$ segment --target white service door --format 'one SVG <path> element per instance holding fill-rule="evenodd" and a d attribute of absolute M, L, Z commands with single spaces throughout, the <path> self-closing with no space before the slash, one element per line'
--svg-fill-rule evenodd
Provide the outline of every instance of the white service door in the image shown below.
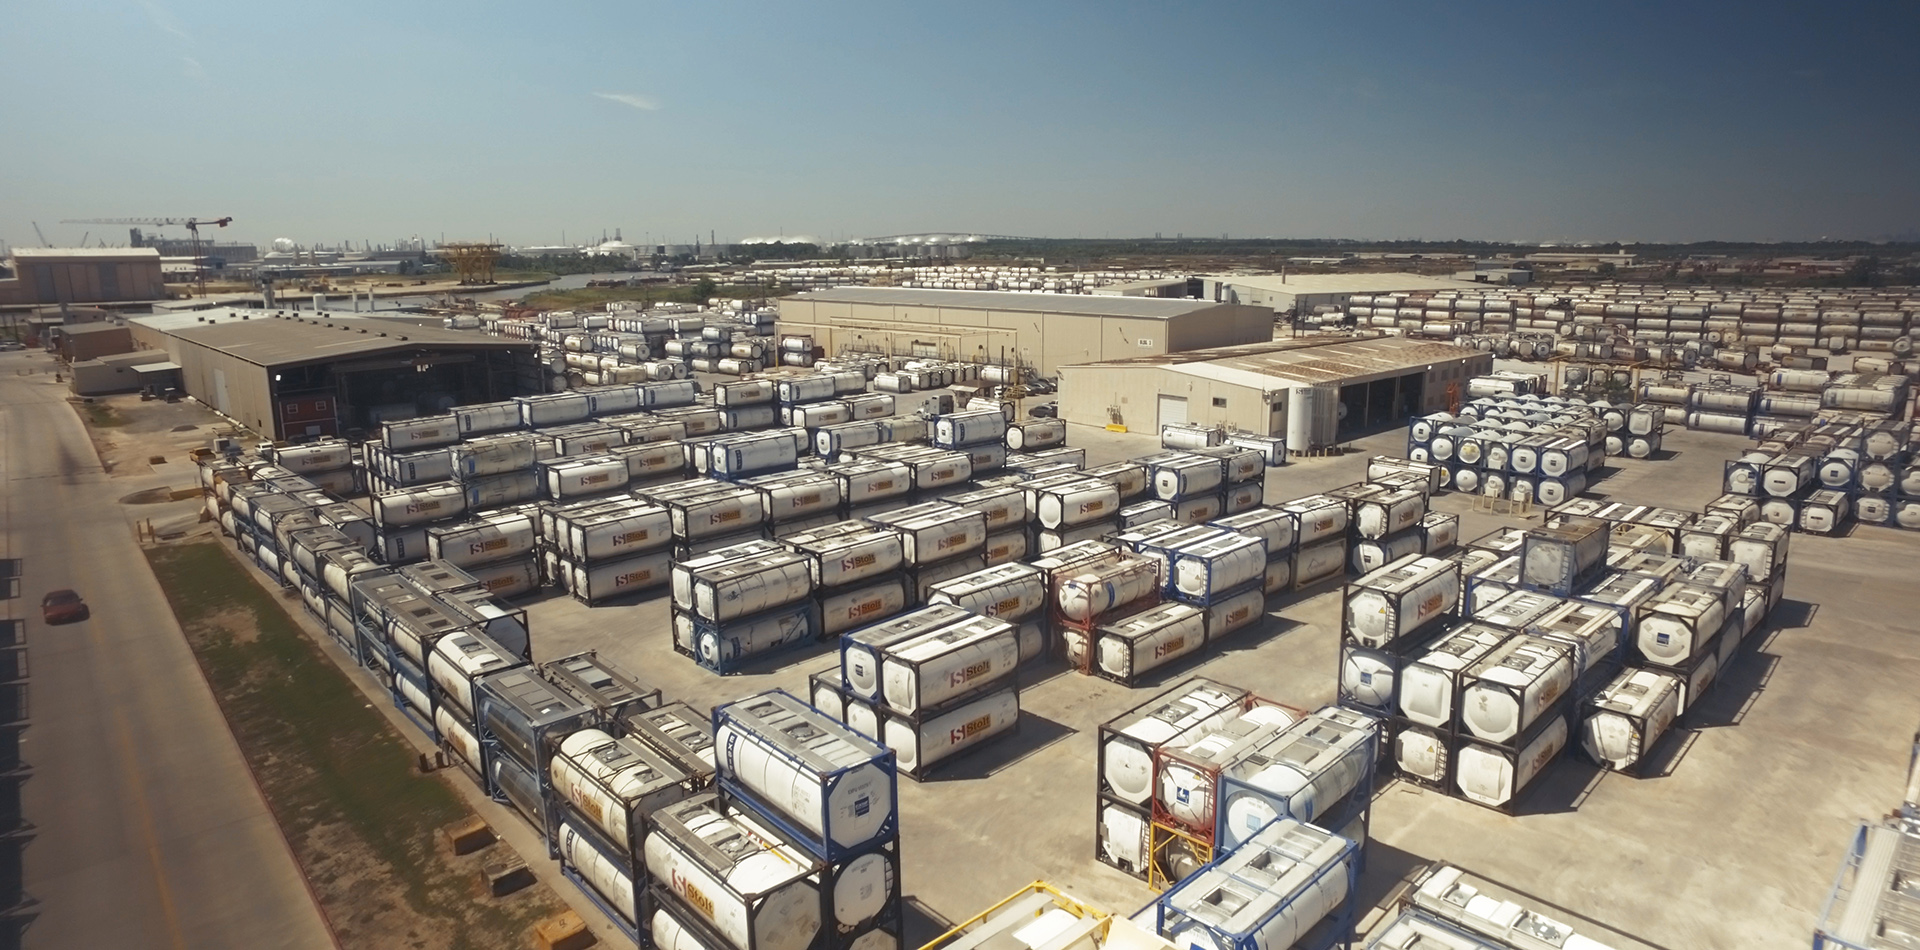
<path fill-rule="evenodd" d="M 1172 396 L 1161 394 L 1158 398 L 1158 424 L 1162 426 L 1173 424 L 1185 424 L 1188 420 L 1188 402 L 1186 397 Z"/>

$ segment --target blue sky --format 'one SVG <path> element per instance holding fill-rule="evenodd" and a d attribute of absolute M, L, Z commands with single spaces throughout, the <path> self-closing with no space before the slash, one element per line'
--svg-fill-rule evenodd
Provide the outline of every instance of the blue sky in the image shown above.
<path fill-rule="evenodd" d="M 380 242 L 411 234 L 545 243 L 622 228 L 630 240 L 794 234 L 841 236 L 948 230 L 1059 237 L 1167 234 L 1540 241 L 1873 238 L 1920 229 L 1920 5 L 1909 3 L 998 3 L 370 3 L 291 4 L 202 0 L 12 0 L 1 36 L 0 240 L 33 245 L 32 219 L 58 244 L 125 230 L 54 223 L 73 217 L 233 215 L 238 239 Z"/>

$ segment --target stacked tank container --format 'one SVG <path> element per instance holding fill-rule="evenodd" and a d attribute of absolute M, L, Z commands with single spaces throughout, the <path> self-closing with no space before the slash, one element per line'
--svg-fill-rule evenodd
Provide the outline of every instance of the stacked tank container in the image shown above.
<path fill-rule="evenodd" d="M 592 604 L 659 588 L 668 584 L 674 538 L 670 515 L 665 508 L 630 497 L 621 497 L 547 509 L 550 530 L 545 540 L 555 583 L 584 603 Z"/>
<path fill-rule="evenodd" d="M 1343 594 L 1342 624 L 1337 696 L 1340 705 L 1377 715 L 1392 715 L 1397 707 L 1402 671 L 1415 646 L 1432 638 L 1458 615 L 1464 593 L 1460 563 L 1446 559 L 1410 554 L 1347 585 Z"/>
<path fill-rule="evenodd" d="M 1276 819 L 1232 849 L 1223 853 L 1159 897 L 1150 908 L 1155 932 L 1178 945 L 1243 948 L 1286 947 L 1320 950 L 1346 942 L 1353 928 L 1360 868 L 1359 848 L 1353 841 L 1293 819 Z"/>
<path fill-rule="evenodd" d="M 1409 425 L 1407 460 L 1440 466 L 1446 470 L 1438 478 L 1449 489 L 1500 499 L 1558 505 L 1582 494 L 1599 475 L 1609 454 L 1609 424 L 1604 410 L 1569 397 L 1529 395 L 1486 396 L 1470 400 L 1457 411 L 1415 418 Z M 1651 456 L 1657 449 L 1659 428 L 1646 422 L 1647 434 L 1640 437 L 1640 457 Z"/>
<path fill-rule="evenodd" d="M 930 502 L 876 513 L 865 518 L 868 522 L 892 531 L 899 536 L 909 587 L 909 603 L 923 603 L 932 585 L 985 568 L 986 517 L 983 512 L 940 502 Z"/>
<path fill-rule="evenodd" d="M 809 644 L 820 638 L 819 606 L 813 601 L 809 559 L 770 541 L 751 541 L 675 562 L 672 567 L 672 623 L 675 649 L 718 674 L 736 673 L 743 663 Z"/>
<path fill-rule="evenodd" d="M 1047 583 L 1049 611 L 1068 663 L 1081 673 L 1102 676 L 1129 685 L 1140 675 L 1205 647 L 1205 615 L 1201 610 L 1185 605 L 1162 605 L 1164 563 L 1101 541 L 1083 541 L 1057 548 L 1034 562 Z"/>
<path fill-rule="evenodd" d="M 1159 780 L 1157 765 L 1159 750 L 1202 722 L 1230 720 L 1249 705 L 1251 697 L 1246 690 L 1196 676 L 1180 683 L 1100 726 L 1096 738 L 1095 857 L 1099 861 L 1145 881 L 1151 877 L 1153 861 L 1152 807 Z"/>

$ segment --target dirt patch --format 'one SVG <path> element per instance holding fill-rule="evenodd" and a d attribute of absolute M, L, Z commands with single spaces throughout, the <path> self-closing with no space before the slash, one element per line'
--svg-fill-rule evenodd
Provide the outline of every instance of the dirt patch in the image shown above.
<path fill-rule="evenodd" d="M 530 946 L 533 925 L 566 907 L 543 883 L 500 900 L 488 896 L 479 870 L 504 844 L 456 858 L 438 841 L 437 829 L 472 814 L 443 776 L 418 774 L 414 751 L 292 620 L 284 607 L 233 560 L 225 543 L 212 542 L 149 548 L 148 556 L 263 793 L 344 948 L 426 950 L 502 950 Z"/>

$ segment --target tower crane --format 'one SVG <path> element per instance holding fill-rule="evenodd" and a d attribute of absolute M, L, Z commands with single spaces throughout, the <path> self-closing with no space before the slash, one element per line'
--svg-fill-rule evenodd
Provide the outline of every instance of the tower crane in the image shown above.
<path fill-rule="evenodd" d="M 61 223 L 163 226 L 184 226 L 189 232 L 194 260 L 197 289 L 201 297 L 206 295 L 206 270 L 201 250 L 200 227 L 204 225 L 225 229 L 233 220 L 231 215 L 217 218 L 118 218 L 68 219 Z"/>

